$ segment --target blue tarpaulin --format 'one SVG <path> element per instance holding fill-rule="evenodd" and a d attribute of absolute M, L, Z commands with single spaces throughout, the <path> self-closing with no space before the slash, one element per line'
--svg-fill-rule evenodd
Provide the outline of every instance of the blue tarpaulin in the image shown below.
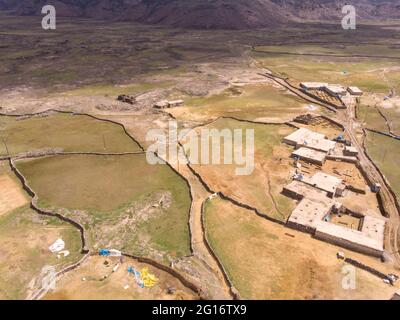
<path fill-rule="evenodd" d="M 110 254 L 110 250 L 106 249 L 100 249 L 99 251 L 99 255 L 102 256 L 109 256 Z"/>
<path fill-rule="evenodd" d="M 139 287 L 144 288 L 144 284 L 141 278 L 141 272 L 140 272 L 136 270 L 131 266 L 129 266 L 127 270 L 127 271 L 135 276 L 136 283 L 137 283 Z"/>

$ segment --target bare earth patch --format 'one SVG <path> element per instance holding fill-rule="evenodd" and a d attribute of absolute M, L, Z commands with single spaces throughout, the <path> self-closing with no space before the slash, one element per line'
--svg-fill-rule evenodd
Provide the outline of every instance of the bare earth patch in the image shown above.
<path fill-rule="evenodd" d="M 7 174 L 2 174 L 0 177 L 0 216 L 12 210 L 22 206 L 26 204 L 28 200 L 20 186 Z"/>
<path fill-rule="evenodd" d="M 111 258 L 105 257 L 93 256 L 84 262 L 82 266 L 61 278 L 57 284 L 56 290 L 47 294 L 43 299 L 54 300 L 75 300 L 79 299 L 90 300 L 112 300 L 116 299 L 131 300 L 146 300 L 150 299 L 169 300 L 190 300 L 197 299 L 196 294 L 189 289 L 185 287 L 175 278 L 165 272 L 145 264 L 139 263 L 135 260 L 124 257 L 123 263 L 120 263 L 119 258 Z M 140 288 L 135 281 L 135 277 L 127 271 L 129 265 L 139 271 L 144 267 L 148 268 L 149 272 L 157 277 L 158 281 L 152 288 Z M 112 273 L 113 268 L 119 264 L 117 271 Z M 106 274 L 108 277 L 103 279 Z"/>

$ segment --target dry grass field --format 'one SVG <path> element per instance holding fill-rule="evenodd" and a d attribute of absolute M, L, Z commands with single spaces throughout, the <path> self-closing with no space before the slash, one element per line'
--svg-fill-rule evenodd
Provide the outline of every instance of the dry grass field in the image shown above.
<path fill-rule="evenodd" d="M 243 299 L 390 299 L 396 289 L 382 282 L 382 280 L 364 271 L 356 269 L 356 288 L 352 290 L 343 289 L 342 284 L 344 275 L 342 272 L 344 263 L 336 258 L 336 254 L 339 249 L 335 246 L 313 239 L 310 235 L 292 230 L 260 218 L 250 211 L 236 207 L 226 201 L 217 198 L 206 203 L 205 222 L 208 239 L 214 251 L 218 256 L 226 270 L 233 284 Z M 341 249 L 348 256 L 373 266 L 380 270 L 396 272 L 383 264 L 377 259 L 371 258 L 345 250 Z"/>
<path fill-rule="evenodd" d="M 291 133 L 294 129 L 288 126 L 282 125 L 270 125 L 247 123 L 229 119 L 220 119 L 212 124 L 201 128 L 216 129 L 222 129 L 226 128 L 243 130 L 243 141 L 247 129 L 254 129 L 254 143 L 255 147 L 254 162 L 254 169 L 250 175 L 236 175 L 236 169 L 244 167 L 244 165 L 237 165 L 234 160 L 233 165 L 217 164 L 197 164 L 192 166 L 202 177 L 213 191 L 222 192 L 226 195 L 238 201 L 259 209 L 263 213 L 278 220 L 285 221 L 294 207 L 294 201 L 280 194 L 284 185 L 290 181 L 291 173 L 293 169 L 292 161 L 290 157 L 291 148 L 281 143 L 283 137 Z M 223 149 L 220 154 L 223 155 Z M 223 163 L 223 157 L 220 162 Z"/>
<path fill-rule="evenodd" d="M 0 216 L 0 299 L 26 299 L 29 293 L 31 281 L 39 277 L 43 267 L 48 266 L 52 266 L 58 271 L 64 267 L 76 261 L 80 258 L 81 241 L 79 232 L 76 228 L 66 223 L 62 222 L 58 219 L 40 216 L 26 206 L 21 208 L 14 210 Z M 49 246 L 55 242 L 58 238 L 62 238 L 65 243 L 65 249 L 69 251 L 70 255 L 66 257 L 57 258 L 57 254 L 49 252 Z M 37 282 L 32 288 L 37 288 Z"/>
<path fill-rule="evenodd" d="M 0 161 L 0 216 L 10 211 L 20 207 L 28 203 L 29 199 L 21 187 L 21 186 L 11 171 L 7 161 Z"/>
<path fill-rule="evenodd" d="M 185 181 L 176 174 L 167 165 L 158 165 L 152 166 L 147 163 L 145 155 L 108 156 L 58 156 L 18 162 L 18 167 L 27 178 L 29 184 L 38 195 L 40 206 L 57 210 L 65 211 L 68 216 L 82 223 L 86 228 L 92 241 L 92 247 L 97 248 L 101 246 L 114 246 L 122 250 L 142 255 L 150 255 L 164 261 L 166 257 L 177 257 L 189 254 L 189 236 L 188 225 L 190 202 L 189 191 Z"/>

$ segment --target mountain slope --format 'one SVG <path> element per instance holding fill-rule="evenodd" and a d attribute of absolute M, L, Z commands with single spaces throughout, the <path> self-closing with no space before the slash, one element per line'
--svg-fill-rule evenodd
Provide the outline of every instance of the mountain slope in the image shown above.
<path fill-rule="evenodd" d="M 20 15 L 39 15 L 43 5 L 51 3 L 56 6 L 58 16 L 88 17 L 100 19 L 125 20 L 151 24 L 160 24 L 178 27 L 190 28 L 229 29 L 259 28 L 272 26 L 295 20 L 328 20 L 337 19 L 343 16 L 340 9 L 348 2 L 344 0 L 57 0 L 53 1 L 41 0 L 15 0 L 16 13 Z M 358 16 L 362 18 L 375 19 L 400 18 L 400 0 L 358 0 L 356 6 Z M 6 3 L 10 6 L 10 0 L 0 0 L 0 10 L 2 3 Z"/>

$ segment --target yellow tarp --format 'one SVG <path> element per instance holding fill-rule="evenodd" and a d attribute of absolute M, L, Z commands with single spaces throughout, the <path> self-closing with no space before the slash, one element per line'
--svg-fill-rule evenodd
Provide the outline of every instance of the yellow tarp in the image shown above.
<path fill-rule="evenodd" d="M 157 277 L 154 275 L 149 273 L 147 266 L 140 271 L 141 273 L 141 278 L 145 287 L 153 287 L 158 281 Z"/>

